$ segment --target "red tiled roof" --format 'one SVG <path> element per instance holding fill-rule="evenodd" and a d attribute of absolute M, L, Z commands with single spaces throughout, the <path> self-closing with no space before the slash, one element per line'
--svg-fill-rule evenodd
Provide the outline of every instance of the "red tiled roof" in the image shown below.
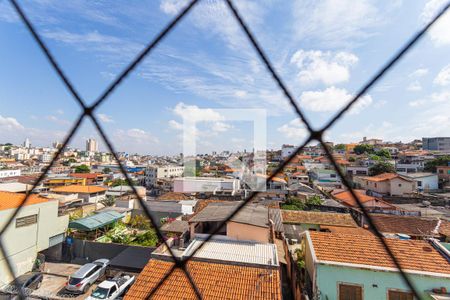
<path fill-rule="evenodd" d="M 356 200 L 353 198 L 352 194 L 348 191 L 338 191 L 340 192 L 332 193 L 332 194 L 335 199 L 345 203 L 351 206 L 356 206 L 357 204 Z M 366 195 L 364 190 L 354 190 L 355 194 L 357 195 L 359 200 L 363 203 L 370 201 L 375 200 L 375 197 Z"/>
<path fill-rule="evenodd" d="M 288 224 L 310 224 L 327 225 L 342 226 L 353 227 L 357 227 L 357 225 L 353 219 L 350 214 L 338 213 L 317 212 L 311 211 L 281 210 L 283 223 Z"/>
<path fill-rule="evenodd" d="M 168 192 L 166 193 L 161 195 L 157 197 L 157 200 L 178 200 L 176 201 L 183 200 L 188 200 L 191 198 L 183 193 L 177 192 Z"/>
<path fill-rule="evenodd" d="M 88 194 L 102 192 L 107 190 L 108 189 L 98 186 L 88 186 L 74 185 L 70 185 L 68 186 L 62 186 L 51 189 L 51 191 L 55 192 L 70 193 L 90 193 Z"/>
<path fill-rule="evenodd" d="M 187 268 L 200 292 L 203 299 L 281 299 L 281 292 L 280 275 L 278 269 L 272 269 L 195 261 L 191 261 L 187 263 Z M 162 285 L 158 287 L 159 283 L 172 267 L 174 263 L 160 260 L 151 259 L 142 271 L 135 282 L 125 296 L 125 300 L 134 299 L 146 299 L 154 288 L 157 288 L 151 299 L 167 299 L 171 300 L 176 299 L 197 299 L 193 288 L 185 275 L 181 269 L 175 269 L 174 271 Z"/>
<path fill-rule="evenodd" d="M 390 257 L 377 237 L 373 235 L 356 235 L 320 232 L 314 232 L 310 231 L 309 234 L 318 260 L 345 263 L 368 265 L 372 266 L 396 268 Z M 399 261 L 402 268 L 408 270 L 439 273 L 450 274 L 450 263 L 435 249 L 428 242 L 420 240 L 404 240 L 385 238 L 387 244 Z"/>
<path fill-rule="evenodd" d="M 72 173 L 68 176 L 79 178 L 94 179 L 95 179 L 101 175 L 103 174 L 99 173 Z"/>
<path fill-rule="evenodd" d="M 409 235 L 414 236 L 422 236 L 431 235 L 438 236 L 437 227 L 439 220 L 437 219 L 429 219 L 417 217 L 407 216 L 399 216 L 376 214 L 372 214 L 372 219 L 375 225 L 380 232 L 385 233 L 400 233 Z"/>
<path fill-rule="evenodd" d="M 15 208 L 19 207 L 26 195 L 25 194 L 17 193 L 10 192 L 0 191 L 0 210 L 3 210 Z M 28 201 L 24 204 L 27 205 L 31 205 L 46 202 L 49 200 L 45 198 L 38 195 L 33 194 L 26 200 Z"/>
<path fill-rule="evenodd" d="M 378 182 L 390 180 L 395 178 L 399 178 L 404 180 L 407 181 L 413 181 L 409 179 L 407 179 L 395 173 L 385 173 L 374 176 L 365 177 L 363 178 L 369 181 Z"/>

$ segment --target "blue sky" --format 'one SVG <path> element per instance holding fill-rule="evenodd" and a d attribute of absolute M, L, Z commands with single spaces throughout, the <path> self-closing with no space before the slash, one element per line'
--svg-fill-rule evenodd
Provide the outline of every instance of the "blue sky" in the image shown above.
<path fill-rule="evenodd" d="M 233 108 L 257 108 L 267 110 L 267 148 L 278 148 L 284 143 L 298 144 L 305 138 L 306 132 L 268 74 L 222 1 L 204 0 L 194 9 L 96 112 L 119 150 L 132 153 L 173 154 L 182 151 L 182 115 L 192 120 L 215 114 L 210 109 Z M 237 6 L 308 117 L 316 127 L 324 124 L 379 67 L 443 5 L 442 0 L 390 1 L 349 0 L 295 1 L 266 0 L 262 1 L 236 1 Z M 19 1 L 67 75 L 87 102 L 91 103 L 126 65 L 187 2 L 176 0 L 146 1 L 75 1 L 38 0 L 32 1 Z M 326 135 L 328 139 L 337 142 L 359 141 L 363 136 L 406 142 L 423 136 L 450 135 L 450 16 L 448 12 L 425 38 Z M 0 142 L 20 143 L 28 136 L 34 145 L 46 146 L 55 140 L 61 141 L 80 111 L 7 1 L 0 1 Z M 253 132 L 250 122 L 227 121 L 218 117 L 200 124 L 193 137 L 197 140 L 199 151 L 250 149 Z M 85 138 L 99 137 L 87 119 L 72 142 L 72 146 L 83 147 Z"/>

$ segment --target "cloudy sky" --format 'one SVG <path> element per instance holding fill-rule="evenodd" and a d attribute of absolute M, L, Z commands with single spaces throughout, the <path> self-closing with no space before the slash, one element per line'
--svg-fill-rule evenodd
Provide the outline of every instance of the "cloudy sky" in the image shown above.
<path fill-rule="evenodd" d="M 197 128 L 188 133 L 197 143 L 199 152 L 242 149 L 251 149 L 254 131 L 252 120 L 229 120 L 221 115 L 220 109 L 237 108 L 236 114 L 242 114 L 247 109 L 261 109 L 267 113 L 267 148 L 278 148 L 284 143 L 298 144 L 305 138 L 306 132 L 249 44 L 247 39 L 221 0 L 203 0 L 137 68 L 96 112 L 103 125 L 119 150 L 131 153 L 172 154 L 181 152 L 186 121 L 197 121 Z M 235 1 L 239 10 L 309 119 L 315 127 L 321 126 L 343 106 L 355 91 L 371 77 L 382 64 L 434 15 L 445 2 L 440 0 L 388 1 L 351 0 L 253 1 Z M 67 75 L 87 102 L 91 103 L 126 65 L 187 2 L 178 0 L 145 1 L 77 1 L 36 0 L 19 1 Z M 348 113 L 327 135 L 328 139 L 337 142 L 359 141 L 364 136 L 404 142 L 425 136 L 450 135 L 450 13 L 447 13 L 423 40 Z M 21 143 L 27 136 L 34 145 L 49 145 L 52 141 L 61 140 L 80 112 L 80 108 L 70 96 L 17 16 L 8 1 L 0 1 L 0 143 Z M 83 148 L 85 138 L 98 136 L 89 120 L 85 120 L 71 144 Z"/>

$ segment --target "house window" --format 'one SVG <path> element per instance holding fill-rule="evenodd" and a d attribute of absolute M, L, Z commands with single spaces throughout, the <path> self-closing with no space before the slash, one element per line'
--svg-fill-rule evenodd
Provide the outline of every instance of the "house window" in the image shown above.
<path fill-rule="evenodd" d="M 445 170 L 440 169 L 439 172 L 441 174 L 445 173 L 443 171 Z"/>
<path fill-rule="evenodd" d="M 335 178 L 336 176 L 336 174 L 330 174 L 330 178 Z"/>
<path fill-rule="evenodd" d="M 377 187 L 377 183 L 375 183 L 374 185 L 375 189 Z"/>
<path fill-rule="evenodd" d="M 343 284 L 339 284 L 339 300 L 362 300 L 362 286 L 357 285 Z"/>
<path fill-rule="evenodd" d="M 398 184 L 399 187 L 403 186 L 401 185 L 403 184 Z"/>
<path fill-rule="evenodd" d="M 33 224 L 37 223 L 37 214 L 28 216 L 24 217 L 18 218 L 16 220 L 16 228 L 28 226 Z"/>
<path fill-rule="evenodd" d="M 420 187 L 422 186 L 422 182 L 421 181 L 417 181 L 417 186 Z"/>
<path fill-rule="evenodd" d="M 413 293 L 409 292 L 392 290 L 389 290 L 388 293 L 388 300 L 413 300 L 414 298 Z"/>

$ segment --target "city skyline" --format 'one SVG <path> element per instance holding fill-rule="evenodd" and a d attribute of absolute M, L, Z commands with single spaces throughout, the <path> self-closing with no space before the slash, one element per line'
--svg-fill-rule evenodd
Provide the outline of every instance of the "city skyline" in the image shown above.
<path fill-rule="evenodd" d="M 97 112 L 98 117 L 119 151 L 160 154 L 181 152 L 183 118 L 197 118 L 223 108 L 253 108 L 266 109 L 268 113 L 267 127 L 268 149 L 286 143 L 299 144 L 308 134 L 295 116 L 243 35 L 219 1 L 208 1 L 200 4 L 141 65 Z M 350 1 L 341 1 L 338 12 L 332 1 L 305 2 L 282 6 L 276 1 L 253 3 L 239 1 L 237 5 L 315 128 L 324 124 L 377 69 L 397 49 L 435 13 L 444 1 L 420 1 L 406 4 L 402 1 L 379 3 L 361 0 L 356 6 Z M 80 2 L 65 4 L 52 1 L 27 3 L 24 8 L 71 80 L 90 103 L 112 79 L 173 16 L 185 2 L 164 0 L 160 2 L 141 3 L 139 8 L 125 9 L 122 1 L 106 7 L 99 3 Z M 449 19 L 447 14 L 413 50 L 330 131 L 326 138 L 338 142 L 347 142 L 367 136 L 405 142 L 424 136 L 445 136 L 450 126 L 450 119 L 446 114 L 450 92 L 449 42 L 445 27 Z M 0 91 L 2 142 L 20 143 L 28 136 L 37 145 L 49 144 L 54 140 L 62 140 L 80 111 L 48 65 L 44 57 L 7 2 L 2 2 L 0 18 L 1 43 L 8 46 L 0 49 L 2 68 L 0 72 Z M 216 120 L 200 125 L 196 135 L 201 152 L 253 148 L 248 143 L 252 134 L 247 122 L 229 122 L 219 116 Z M 87 119 L 70 144 L 81 149 L 85 140 L 91 137 L 98 139 L 100 148 L 106 148 Z M 319 18 L 318 10 L 327 18 Z"/>

